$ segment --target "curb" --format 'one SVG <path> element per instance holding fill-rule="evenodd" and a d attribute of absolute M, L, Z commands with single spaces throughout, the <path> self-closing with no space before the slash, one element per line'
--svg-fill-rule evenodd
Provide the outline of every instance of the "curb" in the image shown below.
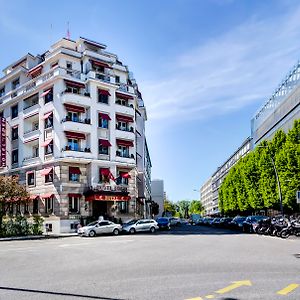
<path fill-rule="evenodd" d="M 15 241 L 28 240 L 32 240 L 49 239 L 53 239 L 64 238 L 77 236 L 77 234 L 69 234 L 64 235 L 42 235 L 30 236 L 26 236 L 12 237 L 0 238 L 0 242 L 5 241 Z"/>

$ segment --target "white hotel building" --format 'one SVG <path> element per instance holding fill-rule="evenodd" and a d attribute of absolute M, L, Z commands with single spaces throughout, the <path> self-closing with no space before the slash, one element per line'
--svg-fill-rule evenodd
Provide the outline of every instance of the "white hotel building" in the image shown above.
<path fill-rule="evenodd" d="M 0 175 L 18 175 L 20 184 L 25 184 L 31 196 L 29 206 L 20 207 L 16 206 L 12 208 L 15 212 L 22 209 L 24 213 L 43 215 L 48 228 L 54 232 L 69 232 L 75 229 L 78 222 L 101 216 L 125 220 L 134 217 L 145 217 L 150 214 L 151 196 L 150 184 L 151 180 L 151 164 L 145 134 L 146 109 L 136 83 L 125 65 L 113 54 L 105 51 L 105 45 L 83 38 L 74 41 L 63 38 L 52 46 L 48 51 L 41 55 L 34 56 L 29 53 L 3 70 L 5 76 L 0 79 L 0 117 L 4 118 L 6 126 L 5 146 L 2 138 Z"/>

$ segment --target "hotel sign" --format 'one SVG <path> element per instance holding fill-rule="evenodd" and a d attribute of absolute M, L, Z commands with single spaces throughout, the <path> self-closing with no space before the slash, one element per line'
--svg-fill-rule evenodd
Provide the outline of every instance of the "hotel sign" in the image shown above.
<path fill-rule="evenodd" d="M 6 167 L 6 119 L 4 118 L 0 118 L 0 167 Z"/>
<path fill-rule="evenodd" d="M 105 185 L 103 186 L 98 186 L 93 190 L 98 191 L 114 192 L 118 192 L 127 193 L 127 187 L 119 186 L 112 187 L 111 185 Z"/>

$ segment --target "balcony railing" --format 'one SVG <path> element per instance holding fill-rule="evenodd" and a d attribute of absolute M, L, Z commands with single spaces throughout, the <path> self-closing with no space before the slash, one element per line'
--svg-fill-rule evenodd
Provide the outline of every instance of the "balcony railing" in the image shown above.
<path fill-rule="evenodd" d="M 110 82 L 111 80 L 110 76 L 106 74 L 102 73 L 96 73 L 95 75 L 96 79 L 102 80 L 102 81 L 106 82 Z"/>
<path fill-rule="evenodd" d="M 116 125 L 116 129 L 121 131 L 128 132 L 132 132 L 133 133 L 134 132 L 134 128 L 132 127 L 131 127 L 127 129 L 119 127 L 121 126 Z"/>
<path fill-rule="evenodd" d="M 36 129 L 31 129 L 24 131 L 24 135 L 33 134 L 39 133 L 39 129 L 38 128 Z"/>
<path fill-rule="evenodd" d="M 37 155 L 33 155 L 31 156 L 25 157 L 23 160 L 24 162 L 30 160 L 35 159 L 40 157 Z"/>
<path fill-rule="evenodd" d="M 132 154 L 128 154 L 120 152 L 121 151 L 116 151 L 116 156 L 118 157 L 129 158 L 134 159 L 134 155 Z"/>
<path fill-rule="evenodd" d="M 87 118 L 83 119 L 74 119 L 67 116 L 61 120 L 63 121 L 61 122 L 73 122 L 85 124 L 91 124 L 91 120 Z"/>
<path fill-rule="evenodd" d="M 90 153 L 91 151 L 91 149 L 87 147 L 83 148 L 80 147 L 66 146 L 61 150 L 64 151 L 72 151 L 81 152 L 85 152 Z"/>
<path fill-rule="evenodd" d="M 24 111 L 38 104 L 38 100 L 37 102 L 30 103 L 29 105 L 25 105 L 27 106 L 23 108 L 23 112 Z"/>
<path fill-rule="evenodd" d="M 90 97 L 90 93 L 85 91 L 74 92 L 70 90 L 67 89 L 61 93 L 63 94 L 61 95 L 69 93 L 69 94 L 82 95 L 80 96 Z"/>
<path fill-rule="evenodd" d="M 116 104 L 127 107 L 134 108 L 133 104 L 128 104 L 130 103 L 124 104 L 122 104 L 122 101 L 118 99 L 117 99 L 115 103 Z"/>

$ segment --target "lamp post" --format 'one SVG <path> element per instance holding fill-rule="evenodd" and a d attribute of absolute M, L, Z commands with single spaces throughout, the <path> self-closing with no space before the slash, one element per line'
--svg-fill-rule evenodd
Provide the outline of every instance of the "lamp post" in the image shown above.
<path fill-rule="evenodd" d="M 277 183 L 279 196 L 280 206 L 281 215 L 283 216 L 283 211 L 282 196 L 281 187 L 279 178 L 275 163 L 273 158 L 272 157 L 271 155 L 270 157 L 272 164 L 272 165 L 274 169 L 276 180 Z M 257 146 L 263 148 L 267 148 L 269 150 L 268 146 Z"/>

